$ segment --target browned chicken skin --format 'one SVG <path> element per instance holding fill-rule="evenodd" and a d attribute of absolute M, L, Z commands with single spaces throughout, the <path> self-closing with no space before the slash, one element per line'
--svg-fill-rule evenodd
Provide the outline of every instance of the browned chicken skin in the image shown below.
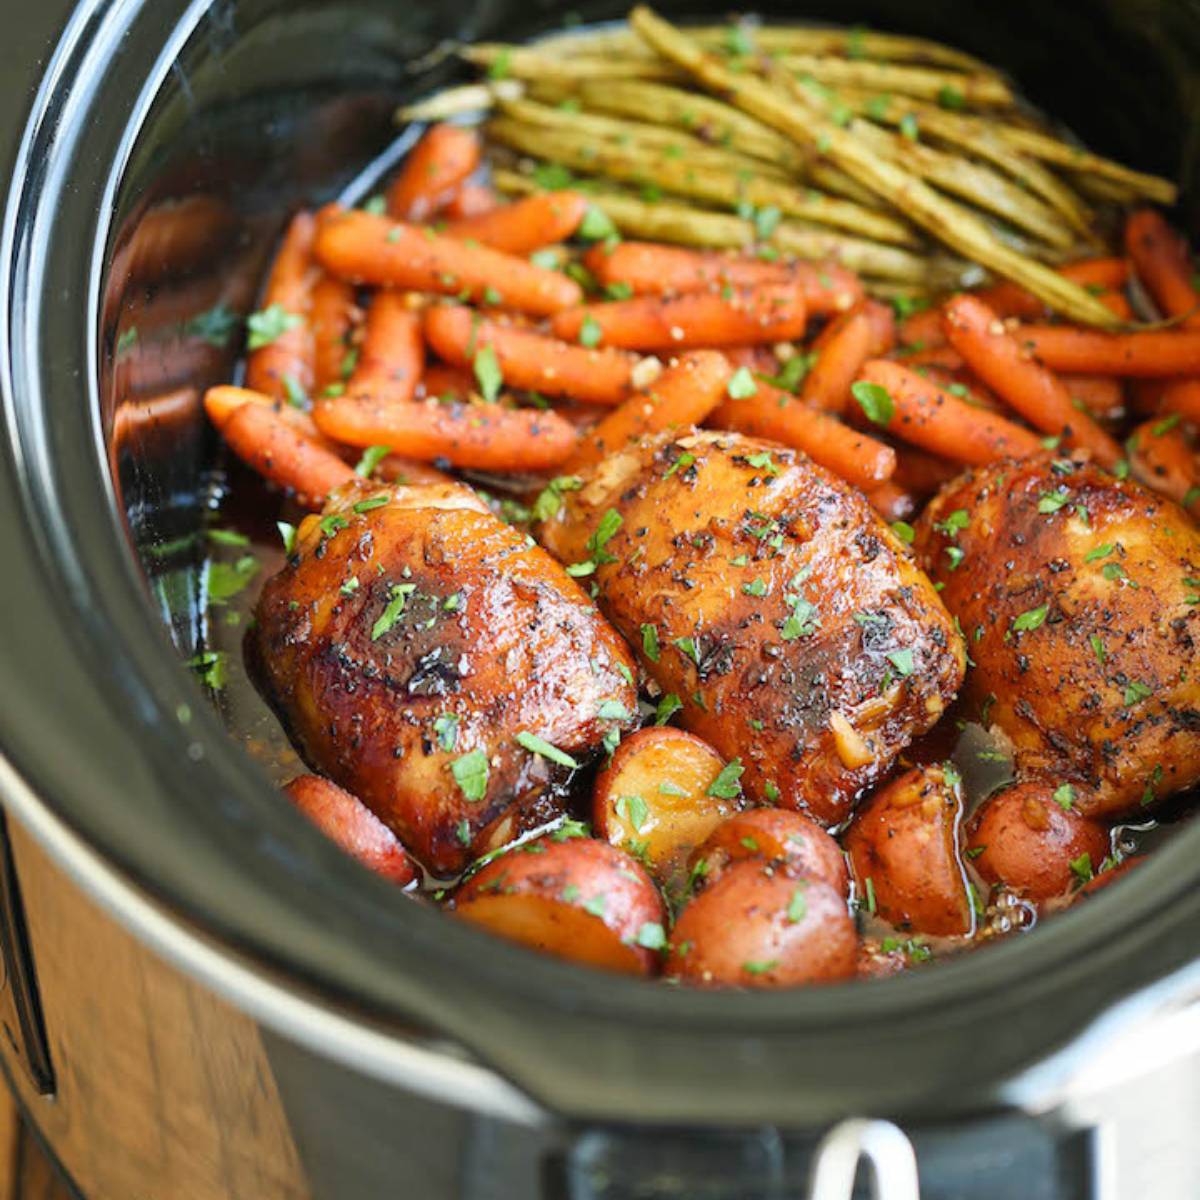
<path fill-rule="evenodd" d="M 963 680 L 963 644 L 932 586 L 864 498 L 798 453 L 739 435 L 695 432 L 661 436 L 602 461 L 541 530 L 542 542 L 566 564 L 592 563 L 599 607 L 639 651 L 643 666 L 664 691 L 682 700 L 681 722 L 728 758 L 741 757 L 747 771 L 742 781 L 751 799 L 806 810 L 826 824 L 842 822 L 859 793 L 883 777 L 904 745 L 934 724 Z"/>
<path fill-rule="evenodd" d="M 917 526 L 916 547 L 931 576 L 945 586 L 941 596 L 962 625 L 974 663 L 963 694 L 974 712 L 1000 727 L 1014 742 L 1020 771 L 1054 773 L 1085 785 L 1078 802 L 1087 815 L 1111 817 L 1138 811 L 1146 804 L 1200 781 L 1200 677 L 1197 673 L 1195 640 L 1200 629 L 1200 536 L 1194 523 L 1173 503 L 1132 482 L 1121 482 L 1094 467 L 1050 459 L 1001 463 L 968 473 L 933 500 Z"/>
<path fill-rule="evenodd" d="M 552 785 L 566 770 L 515 739 L 529 734 L 576 758 L 598 749 L 606 732 L 630 726 L 638 710 L 631 657 L 622 642 L 557 563 L 522 534 L 497 520 L 469 489 L 453 484 L 411 488 L 352 488 L 333 496 L 323 518 L 308 518 L 286 567 L 264 586 L 249 647 L 264 688 L 309 764 L 366 802 L 428 869 L 440 874 L 459 871 L 474 857 L 555 813 Z"/>

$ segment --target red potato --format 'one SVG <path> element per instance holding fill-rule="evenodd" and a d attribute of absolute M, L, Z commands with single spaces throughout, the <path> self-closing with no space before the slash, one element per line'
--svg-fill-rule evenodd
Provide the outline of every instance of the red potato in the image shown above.
<path fill-rule="evenodd" d="M 453 902 L 457 915 L 498 935 L 552 955 L 599 968 L 635 975 L 654 974 L 660 960 L 659 949 L 664 943 L 665 908 L 653 881 L 633 858 L 605 841 L 564 837 L 560 832 L 517 847 L 489 863 L 465 883 Z"/>
<path fill-rule="evenodd" d="M 599 835 L 638 857 L 661 884 L 678 882 L 690 853 L 729 815 L 736 811 L 740 797 L 739 770 L 726 771 L 724 759 L 703 740 L 677 728 L 645 728 L 623 741 L 608 766 L 597 778 L 594 793 L 594 825 Z"/>
<path fill-rule="evenodd" d="M 1097 869 L 1110 852 L 1108 830 L 1098 822 L 1085 818 L 1075 804 L 1076 790 L 1072 785 L 1031 779 L 1004 789 L 985 800 L 967 825 L 967 852 L 980 875 L 990 883 L 1004 884 L 1037 904 L 1063 895 Z M 1088 871 L 1081 873 L 1078 864 L 1086 854 Z"/>
<path fill-rule="evenodd" d="M 317 828 L 368 869 L 400 886 L 405 886 L 417 879 L 417 872 L 405 849 L 393 832 L 378 819 L 359 799 L 327 779 L 311 774 L 295 778 L 282 788 L 291 801 Z"/>
<path fill-rule="evenodd" d="M 763 859 L 770 863 L 781 863 L 796 876 L 826 883 L 844 898 L 848 892 L 848 873 L 844 855 L 834 838 L 812 819 L 793 811 L 774 808 L 757 808 L 733 815 L 719 824 L 691 857 L 692 873 L 711 884 L 730 864 L 750 858 Z"/>
<path fill-rule="evenodd" d="M 825 883 L 796 876 L 783 868 L 751 860 L 733 864 L 714 882 L 686 905 L 674 926 L 666 968 L 667 976 L 702 986 L 787 987 L 850 978 L 856 973 L 859 938 L 843 897 Z"/>
<path fill-rule="evenodd" d="M 958 848 L 958 828 L 963 808 L 957 786 L 948 782 L 946 769 L 939 765 L 910 769 L 874 795 L 855 817 L 844 839 L 861 902 L 867 910 L 898 928 L 933 935 L 966 935 L 973 927 L 972 904 Z"/>

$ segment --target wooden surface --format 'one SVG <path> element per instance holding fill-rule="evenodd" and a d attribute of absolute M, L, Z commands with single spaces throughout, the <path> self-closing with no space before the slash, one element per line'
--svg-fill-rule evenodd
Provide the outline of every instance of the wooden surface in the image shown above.
<path fill-rule="evenodd" d="M 309 1192 L 255 1024 L 149 952 L 70 884 L 24 831 L 10 819 L 9 826 L 57 1081 L 57 1094 L 50 1100 L 31 1091 L 19 1063 L 6 1063 L 28 1113 L 87 1200 L 309 1200 Z M 0 1200 L 61 1200 L 51 1171 L 5 1111 L 0 1111 L 0 1168 L 25 1191 L 0 1191 Z"/>

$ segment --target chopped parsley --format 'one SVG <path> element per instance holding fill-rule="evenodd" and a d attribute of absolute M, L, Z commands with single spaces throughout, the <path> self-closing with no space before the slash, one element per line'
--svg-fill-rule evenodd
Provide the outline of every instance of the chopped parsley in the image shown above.
<path fill-rule="evenodd" d="M 488 403 L 495 403 L 498 399 L 503 380 L 499 364 L 493 347 L 489 344 L 479 349 L 474 356 L 473 365 L 474 376 L 479 385 L 482 397 Z"/>
<path fill-rule="evenodd" d="M 487 791 L 490 769 L 486 753 L 481 749 L 476 749 L 456 759 L 451 765 L 451 772 L 464 797 L 468 802 L 477 803 L 483 800 Z"/>
<path fill-rule="evenodd" d="M 731 399 L 737 400 L 749 398 L 756 394 L 758 388 L 750 371 L 747 367 L 743 366 L 737 369 L 731 377 L 727 385 L 727 393 Z"/>
<path fill-rule="evenodd" d="M 572 756 L 539 737 L 526 731 L 520 731 L 515 736 L 515 741 L 524 748 L 530 752 L 557 764 L 572 769 L 577 769 L 579 764 Z"/>
<path fill-rule="evenodd" d="M 1068 812 L 1072 809 L 1075 797 L 1075 792 L 1073 786 L 1068 783 L 1064 783 L 1057 788 L 1053 794 L 1053 800 L 1059 807 Z"/>
<path fill-rule="evenodd" d="M 885 427 L 889 425 L 894 415 L 894 404 L 888 391 L 880 385 L 859 379 L 851 386 L 851 393 L 868 419 L 874 423 Z"/>
<path fill-rule="evenodd" d="M 1049 604 L 1044 604 L 1036 608 L 1028 610 L 1018 615 L 1012 623 L 1011 630 L 1015 633 L 1022 633 L 1037 629 L 1044 623 L 1049 611 Z"/>
<path fill-rule="evenodd" d="M 286 332 L 302 324 L 303 318 L 288 311 L 280 304 L 273 304 L 264 310 L 251 314 L 247 320 L 248 337 L 247 342 L 247 349 L 251 351 L 257 350 L 272 344 Z"/>
<path fill-rule="evenodd" d="M 664 726 L 676 712 L 683 708 L 683 703 L 676 693 L 666 693 L 660 700 L 656 708 L 655 721 L 655 726 Z"/>
<path fill-rule="evenodd" d="M 385 634 L 390 631 L 403 611 L 408 597 L 416 590 L 416 585 L 411 584 L 395 584 L 391 586 L 390 593 L 391 598 L 385 607 L 383 612 L 373 625 L 371 633 L 371 640 L 376 641 Z"/>
<path fill-rule="evenodd" d="M 719 773 L 714 779 L 706 791 L 707 795 L 722 799 L 735 799 L 740 795 L 742 790 L 740 782 L 744 769 L 740 758 L 733 758 Z"/>
<path fill-rule="evenodd" d="M 390 452 L 390 447 L 383 445 L 374 445 L 365 449 L 355 468 L 356 474 L 363 478 L 370 478 L 378 467 L 380 463 Z"/>
<path fill-rule="evenodd" d="M 444 751 L 452 751 L 455 747 L 458 735 L 459 719 L 456 714 L 440 714 L 434 721 L 434 733 L 440 748 Z"/>
<path fill-rule="evenodd" d="M 642 644 L 643 652 L 651 662 L 658 662 L 660 658 L 660 649 L 656 625 L 646 623 L 641 626 Z"/>

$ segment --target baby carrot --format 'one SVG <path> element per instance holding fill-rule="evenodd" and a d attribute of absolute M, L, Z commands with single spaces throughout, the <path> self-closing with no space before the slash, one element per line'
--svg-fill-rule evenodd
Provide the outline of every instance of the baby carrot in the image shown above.
<path fill-rule="evenodd" d="M 246 383 L 251 389 L 284 399 L 292 392 L 310 393 L 313 387 L 315 350 L 309 319 L 315 275 L 311 256 L 318 223 L 310 212 L 300 212 L 292 220 L 277 253 L 262 299 L 260 312 L 252 319 L 250 349 L 246 369 Z"/>
<path fill-rule="evenodd" d="M 845 425 L 830 414 L 808 406 L 790 394 L 762 381 L 757 381 L 754 395 L 740 399 L 726 398 L 710 419 L 711 426 L 772 440 L 798 449 L 854 486 L 867 489 L 886 482 L 896 469 L 896 453 L 891 447 Z"/>
<path fill-rule="evenodd" d="M 480 216 L 501 206 L 502 201 L 492 188 L 486 185 L 465 183 L 456 190 L 442 211 L 442 215 L 453 221 Z"/>
<path fill-rule="evenodd" d="M 580 442 L 564 469 L 571 472 L 600 461 L 610 454 L 619 451 L 637 438 L 666 429 L 700 424 L 721 403 L 733 371 L 723 354 L 710 350 L 698 350 L 683 356 L 663 373 L 651 387 L 632 396 L 598 423 Z"/>
<path fill-rule="evenodd" d="M 1122 419 L 1126 412 L 1125 390 L 1120 380 L 1112 376 L 1098 375 L 1077 375 L 1063 374 L 1059 376 L 1074 402 L 1081 405 L 1095 420 L 1115 422 Z"/>
<path fill-rule="evenodd" d="M 406 294 L 384 289 L 376 293 L 368 309 L 363 338 L 356 366 L 346 385 L 346 392 L 353 396 L 366 394 L 378 402 L 412 400 L 424 368 L 424 347 L 421 313 L 409 303 Z"/>
<path fill-rule="evenodd" d="M 424 328 L 432 349 L 449 364 L 479 368 L 479 353 L 490 346 L 501 378 L 509 386 L 594 404 L 617 405 L 631 393 L 633 373 L 639 358 L 627 352 L 608 348 L 589 348 L 480 317 L 470 309 L 459 306 L 435 305 L 426 310 Z"/>
<path fill-rule="evenodd" d="M 664 295 L 704 290 L 728 284 L 736 288 L 788 282 L 791 277 L 788 265 L 780 262 L 769 262 L 732 254 L 700 251 L 650 242 L 623 241 L 610 246 L 599 242 L 584 255 L 584 264 L 601 285 L 612 287 L 627 286 L 635 295 Z"/>
<path fill-rule="evenodd" d="M 896 470 L 892 480 L 896 485 L 919 496 L 928 496 L 935 492 L 961 472 L 961 464 L 912 446 L 906 446 L 898 457 Z"/>
<path fill-rule="evenodd" d="M 943 327 L 947 338 L 981 380 L 995 391 L 1035 427 L 1051 435 L 1064 436 L 1069 443 L 1088 449 L 1102 465 L 1111 466 L 1123 457 L 1119 444 L 1100 427 L 1090 415 L 1075 405 L 1066 387 L 1057 376 L 1030 358 L 992 310 L 976 296 L 960 295 L 949 300 L 943 309 Z"/>
<path fill-rule="evenodd" d="M 337 447 L 325 439 L 314 423 L 310 413 L 287 402 L 251 389 L 227 385 L 210 387 L 205 394 L 204 405 L 208 417 L 218 431 L 222 431 L 234 413 L 247 404 L 254 404 L 271 409 L 277 414 L 278 418 L 303 435 L 320 443 L 332 452 L 337 453 Z"/>
<path fill-rule="evenodd" d="M 835 264 L 769 262 L 733 254 L 688 249 L 656 243 L 624 241 L 613 246 L 597 245 L 586 254 L 583 262 L 603 286 L 628 286 L 635 295 L 669 295 L 725 286 L 750 287 L 793 282 L 802 286 L 810 314 L 823 314 L 848 309 L 864 295 L 861 283 L 853 273 Z"/>
<path fill-rule="evenodd" d="M 917 502 L 914 496 L 892 482 L 887 482 L 870 489 L 866 493 L 867 499 L 879 515 L 889 522 L 909 519 L 916 510 Z"/>
<path fill-rule="evenodd" d="M 450 222 L 444 230 L 447 236 L 476 242 L 510 254 L 524 255 L 543 247 L 567 240 L 575 233 L 587 212 L 590 201 L 580 193 L 569 191 L 554 191 L 534 194 L 479 215 Z"/>
<path fill-rule="evenodd" d="M 1200 329 L 1191 329 L 1113 334 L 1067 326 L 1025 325 L 1017 328 L 1014 334 L 1019 344 L 1031 352 L 1050 369 L 1075 374 L 1099 374 L 1152 378 L 1200 374 Z"/>
<path fill-rule="evenodd" d="M 479 385 L 471 371 L 438 363 L 431 363 L 426 366 L 420 385 L 420 398 L 457 399 L 466 399 L 479 390 Z"/>
<path fill-rule="evenodd" d="M 305 435 L 282 416 L 282 412 L 267 404 L 247 403 L 237 407 L 222 427 L 222 436 L 233 452 L 259 474 L 297 497 L 299 504 L 312 509 L 322 508 L 328 492 L 356 477 L 353 468 L 319 442 Z"/>
<path fill-rule="evenodd" d="M 1121 291 L 1129 277 L 1129 264 L 1126 259 L 1117 257 L 1098 257 L 1064 265 L 1057 268 L 1059 274 L 1080 285 L 1097 291 L 1099 298 L 1122 319 L 1130 320 L 1133 316 L 1129 303 Z M 973 293 L 1001 316 L 1034 319 L 1046 315 L 1046 307 L 1038 298 L 1017 284 L 1007 281 Z"/>
<path fill-rule="evenodd" d="M 313 288 L 310 324 L 315 347 L 314 360 L 314 390 L 318 392 L 343 381 L 343 369 L 350 349 L 349 340 L 357 311 L 355 289 L 347 282 L 324 273 Z"/>
<path fill-rule="evenodd" d="M 835 413 L 844 412 L 850 398 L 850 387 L 867 358 L 879 357 L 891 349 L 894 338 L 890 311 L 872 302 L 864 302 L 831 322 L 814 342 L 812 350 L 816 358 L 802 385 L 800 399 L 806 405 Z"/>
<path fill-rule="evenodd" d="M 334 440 L 359 447 L 387 445 L 400 455 L 423 461 L 443 459 L 457 467 L 495 471 L 534 472 L 554 469 L 562 465 L 575 448 L 577 438 L 573 427 L 554 412 L 508 409 L 496 404 L 442 404 L 434 400 L 403 402 L 378 401 L 365 396 L 321 397 L 314 406 L 314 418 L 319 429 Z"/>
<path fill-rule="evenodd" d="M 1137 427 L 1127 441 L 1130 465 L 1133 475 L 1148 487 L 1186 506 L 1195 515 L 1200 512 L 1200 495 L 1196 491 L 1200 478 L 1196 453 L 1177 415 L 1172 417 L 1152 419 Z"/>
<path fill-rule="evenodd" d="M 787 341 L 804 336 L 807 312 L 803 290 L 795 284 L 773 284 L 754 288 L 686 293 L 675 297 L 643 296 L 627 300 L 583 306 L 558 313 L 551 322 L 555 335 L 574 342 L 590 335 L 597 343 L 634 349 L 653 350 L 730 346 Z"/>
<path fill-rule="evenodd" d="M 1200 295 L 1192 284 L 1193 273 L 1186 245 L 1157 211 L 1150 209 L 1140 209 L 1128 217 L 1125 229 L 1125 245 L 1137 274 L 1166 317 L 1184 318 L 1183 325 L 1190 328 L 1200 328 Z"/>
<path fill-rule="evenodd" d="M 884 395 L 873 397 L 874 419 L 895 435 L 937 455 L 962 463 L 980 465 L 1005 457 L 1027 457 L 1044 451 L 1040 439 L 1028 430 L 994 414 L 972 407 L 953 395 L 940 389 L 900 364 L 886 360 L 873 360 L 864 365 L 861 381 L 875 385 Z"/>
<path fill-rule="evenodd" d="M 1184 378 L 1169 381 L 1163 389 L 1158 401 L 1158 408 L 1165 413 L 1177 413 L 1193 423 L 1200 423 L 1200 378 Z"/>
<path fill-rule="evenodd" d="M 578 285 L 557 271 L 539 268 L 521 258 L 361 211 L 352 211 L 326 223 L 317 236 L 315 251 L 319 262 L 333 273 L 352 282 L 463 296 L 472 300 L 500 304 L 537 315 L 548 315 L 581 303 L 582 294 Z"/>
<path fill-rule="evenodd" d="M 453 193 L 479 165 L 481 150 L 479 138 L 473 130 L 449 124 L 438 124 L 429 129 L 406 160 L 390 187 L 387 196 L 388 212 L 397 219 L 419 222 L 429 220 Z"/>
<path fill-rule="evenodd" d="M 407 485 L 434 484 L 445 484 L 453 482 L 452 477 L 426 462 L 389 453 L 376 466 L 372 476 L 385 482 Z"/>

